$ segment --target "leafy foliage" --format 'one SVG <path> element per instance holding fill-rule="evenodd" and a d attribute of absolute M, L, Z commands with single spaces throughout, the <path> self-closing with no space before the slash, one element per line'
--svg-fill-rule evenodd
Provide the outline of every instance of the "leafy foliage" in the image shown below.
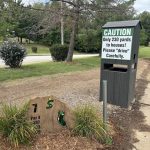
<path fill-rule="evenodd" d="M 50 0 L 50 2 L 45 4 L 44 2 L 38 3 L 38 2 L 31 5 L 24 6 L 21 0 L 16 1 L 12 0 L 6 1 L 0 1 L 0 34 L 1 36 L 5 37 L 12 34 L 12 31 L 15 31 L 15 36 L 18 37 L 18 41 L 22 42 L 24 38 L 32 40 L 32 41 L 51 46 L 54 44 L 60 43 L 61 39 L 60 22 L 62 14 L 61 10 L 61 6 L 59 2 L 60 0 Z M 70 2 L 69 0 L 63 0 L 63 12 L 64 18 L 63 16 L 64 22 L 64 41 L 68 44 L 71 38 L 72 33 L 73 29 L 73 24 L 75 19 L 79 14 L 79 17 L 76 22 L 76 29 L 78 25 L 78 30 L 75 34 L 75 37 L 78 33 L 78 37 L 76 43 L 76 50 L 84 52 L 98 52 L 101 46 L 101 40 L 99 43 L 98 39 L 100 40 L 99 36 L 94 32 L 101 30 L 101 28 L 107 21 L 120 20 L 128 20 L 132 19 L 135 13 L 133 6 L 134 0 L 123 1 L 105 0 L 95 0 L 91 2 L 87 0 L 75 0 Z M 82 33 L 81 31 L 85 29 L 88 30 L 96 30 L 93 32 L 90 31 Z M 74 11 L 79 8 L 79 11 Z"/>
<path fill-rule="evenodd" d="M 37 40 L 39 43 L 44 44 L 49 46 L 53 46 L 55 44 L 61 43 L 61 37 L 60 36 L 61 32 L 59 27 L 54 27 L 56 28 L 52 29 L 46 34 L 42 37 L 41 35 Z M 64 41 L 65 43 L 69 43 L 70 37 L 69 33 L 70 35 L 70 32 L 66 29 L 64 29 Z"/>
<path fill-rule="evenodd" d="M 76 45 L 75 44 L 75 49 L 80 52 L 93 53 L 99 53 L 101 49 L 101 31 L 97 32 L 99 31 L 93 30 L 89 30 L 89 31 L 82 33 L 84 34 L 79 34 L 77 38 Z"/>
<path fill-rule="evenodd" d="M 21 108 L 16 107 L 18 106 L 4 105 L 2 107 L 2 117 L 0 117 L 0 133 L 4 136 L 16 147 L 20 144 L 26 144 L 30 142 L 37 132 L 37 128 L 33 123 L 29 122 L 26 115 L 28 108 L 28 104 L 26 104 Z"/>
<path fill-rule="evenodd" d="M 6 41 L 1 45 L 0 50 L 0 57 L 4 60 L 5 64 L 11 67 L 12 68 L 17 68 L 21 66 L 23 60 L 26 55 L 26 49 L 22 46 L 15 42 L 10 41 Z"/>
<path fill-rule="evenodd" d="M 65 61 L 66 57 L 67 58 L 68 51 L 68 47 L 69 46 L 65 45 L 55 44 L 57 45 L 53 45 L 50 49 L 51 54 L 54 61 Z"/>
<path fill-rule="evenodd" d="M 144 29 L 142 30 L 141 37 L 141 41 L 142 43 L 140 44 L 147 46 L 148 46 L 148 44 L 150 40 L 150 12 L 145 11 L 141 13 L 138 17 L 141 21 L 142 25 Z"/>
<path fill-rule="evenodd" d="M 148 46 L 149 43 L 148 36 L 145 31 L 146 30 L 142 29 L 140 35 L 140 45 Z"/>
<path fill-rule="evenodd" d="M 83 107 L 76 108 L 75 113 L 75 129 L 74 127 L 73 131 L 76 135 L 85 136 L 85 137 L 97 139 L 99 141 L 103 143 L 111 144 L 112 142 L 112 140 L 108 133 L 104 128 L 104 125 L 101 119 L 100 114 L 98 114 L 96 110 L 93 106 L 86 105 Z"/>

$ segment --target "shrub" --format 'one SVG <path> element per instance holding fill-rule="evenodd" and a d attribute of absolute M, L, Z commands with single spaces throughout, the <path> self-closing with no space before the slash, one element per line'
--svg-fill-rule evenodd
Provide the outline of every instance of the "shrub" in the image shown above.
<path fill-rule="evenodd" d="M 6 65 L 10 66 L 12 68 L 17 68 L 21 66 L 23 60 L 26 55 L 26 49 L 17 43 L 15 42 L 10 41 L 6 41 L 1 45 L 0 50 L 0 57 L 4 60 L 5 64 Z"/>
<path fill-rule="evenodd" d="M 65 45 L 56 44 L 54 45 L 50 48 L 50 52 L 52 57 L 54 61 L 65 61 L 67 57 L 68 51 L 68 47 L 69 46 Z"/>
<path fill-rule="evenodd" d="M 37 47 L 32 47 L 32 51 L 33 53 L 37 53 Z"/>
<path fill-rule="evenodd" d="M 8 138 L 8 139 L 11 143 L 12 144 L 16 147 L 20 144 L 28 144 L 35 135 L 37 132 L 37 127 L 32 123 L 28 121 L 26 114 L 28 110 L 28 105 L 26 104 L 21 108 L 19 108 L 16 106 L 3 105 L 2 108 L 2 117 L 0 119 L 0 132 L 4 137 Z"/>
<path fill-rule="evenodd" d="M 75 126 L 73 130 L 73 133 L 76 135 L 85 136 L 83 137 L 93 138 L 99 141 L 100 142 L 104 143 L 111 144 L 112 140 L 108 133 L 104 128 L 104 125 L 101 119 L 100 114 L 98 114 L 96 110 L 93 106 L 86 105 L 83 107 L 76 108 L 74 112 L 75 116 Z"/>

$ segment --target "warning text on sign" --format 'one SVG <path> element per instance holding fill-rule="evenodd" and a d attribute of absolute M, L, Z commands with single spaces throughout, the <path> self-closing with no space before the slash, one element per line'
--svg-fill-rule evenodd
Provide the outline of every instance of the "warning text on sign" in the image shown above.
<path fill-rule="evenodd" d="M 131 29 L 131 33 L 129 29 L 125 30 L 124 28 L 121 33 L 121 28 L 120 30 L 118 29 L 109 29 L 111 30 L 105 29 L 104 32 L 102 40 L 102 58 L 109 59 L 115 59 L 126 60 L 130 60 L 131 56 L 132 39 L 132 31 Z M 116 32 L 114 31 L 112 30 L 116 30 Z"/>

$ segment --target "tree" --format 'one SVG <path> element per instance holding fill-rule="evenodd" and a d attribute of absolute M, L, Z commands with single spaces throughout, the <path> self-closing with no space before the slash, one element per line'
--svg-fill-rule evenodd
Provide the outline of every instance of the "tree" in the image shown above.
<path fill-rule="evenodd" d="M 38 23 L 42 17 L 42 12 L 36 10 L 32 10 L 31 7 L 32 6 L 26 6 L 28 7 L 23 7 L 20 15 L 18 18 L 18 22 L 16 27 L 15 28 L 16 36 L 19 37 L 20 37 L 20 41 L 22 44 L 22 38 L 26 38 L 30 40 L 34 40 L 33 41 L 37 40 L 38 34 L 39 34 L 38 31 Z M 32 7 L 36 8 L 40 8 L 42 7 L 43 9 L 43 5 L 41 4 L 36 4 Z"/>
<path fill-rule="evenodd" d="M 129 1 L 123 0 L 81 0 L 50 0 L 50 2 L 45 4 L 41 3 L 39 8 L 39 4 L 36 4 L 32 6 L 24 6 L 18 5 L 22 11 L 18 18 L 16 29 L 16 34 L 21 37 L 25 37 L 29 38 L 31 37 L 27 35 L 37 36 L 35 40 L 37 40 L 39 36 L 42 40 L 52 35 L 52 31 L 57 31 L 63 34 L 63 25 L 60 31 L 60 24 L 65 24 L 64 25 L 65 27 L 65 31 L 67 28 L 67 31 L 71 31 L 69 45 L 69 50 L 67 58 L 66 62 L 67 61 L 68 62 L 72 61 L 77 34 L 84 28 L 88 31 L 93 30 L 93 31 L 98 33 L 98 30 L 100 30 L 102 26 L 106 21 L 114 20 L 118 20 L 129 19 L 133 17 L 134 11 L 133 7 L 134 0 L 127 0 Z M 62 2 L 63 4 L 63 9 L 61 9 L 62 7 Z M 12 1 L 14 0 L 9 0 Z M 63 17 L 63 22 L 62 20 Z"/>
<path fill-rule="evenodd" d="M 88 18 L 89 16 L 89 21 L 92 21 L 92 17 L 94 17 L 98 14 L 106 14 L 110 12 L 111 12 L 111 16 L 113 11 L 114 13 L 118 12 L 122 12 L 121 16 L 125 11 L 127 13 L 123 15 L 125 16 L 129 16 L 130 13 L 128 12 L 132 12 L 131 14 L 133 14 L 133 6 L 134 0 L 125 1 L 123 0 L 117 1 L 119 0 L 90 0 L 92 1 L 86 0 L 51 0 L 54 1 L 61 1 L 66 4 L 67 7 L 68 5 L 68 10 L 70 10 L 70 14 L 72 19 L 72 30 L 70 38 L 69 50 L 68 54 L 67 59 L 66 61 L 68 62 L 72 61 L 73 56 L 73 52 L 75 44 L 75 39 L 77 34 L 78 24 L 79 26 L 79 21 L 81 16 L 86 15 Z"/>
<path fill-rule="evenodd" d="M 148 36 L 145 31 L 145 29 L 142 29 L 140 33 L 140 45 L 148 46 L 149 40 L 148 41 Z"/>
<path fill-rule="evenodd" d="M 18 7 L 23 5 L 21 3 L 22 1 L 21 0 L 15 1 L 17 0 L 0 0 L 0 21 L 1 19 L 0 26 L 0 34 L 4 37 L 8 34 L 8 30 L 11 33 L 14 29 L 17 24 L 17 21 L 20 14 L 20 12 L 22 8 L 23 7 Z"/>
<path fill-rule="evenodd" d="M 141 21 L 143 27 L 145 31 L 142 32 L 146 32 L 143 34 L 146 34 L 145 40 L 145 44 L 146 43 L 150 41 L 150 12 L 145 11 L 138 16 L 138 17 Z"/>

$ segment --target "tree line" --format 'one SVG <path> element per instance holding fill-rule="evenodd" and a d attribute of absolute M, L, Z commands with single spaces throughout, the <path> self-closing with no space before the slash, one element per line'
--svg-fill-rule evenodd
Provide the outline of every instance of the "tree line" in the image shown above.
<path fill-rule="evenodd" d="M 101 41 L 102 27 L 106 22 L 111 21 L 115 21 L 136 19 L 140 18 L 143 24 L 143 29 L 141 33 L 141 44 L 147 45 L 150 39 L 150 31 L 149 27 L 150 23 L 150 12 L 144 12 L 138 15 L 133 7 L 135 0 L 79 0 L 51 0 L 46 3 L 35 3 L 32 5 L 24 5 L 22 0 L 0 0 L 0 36 L 5 39 L 8 35 L 13 37 L 16 36 L 21 44 L 24 37 L 28 42 L 32 41 L 50 46 L 54 45 L 59 43 L 64 44 L 64 43 L 69 45 L 69 49 L 67 59 L 68 62 L 72 60 L 74 50 L 77 50 L 81 52 L 99 52 L 101 48 Z"/>

